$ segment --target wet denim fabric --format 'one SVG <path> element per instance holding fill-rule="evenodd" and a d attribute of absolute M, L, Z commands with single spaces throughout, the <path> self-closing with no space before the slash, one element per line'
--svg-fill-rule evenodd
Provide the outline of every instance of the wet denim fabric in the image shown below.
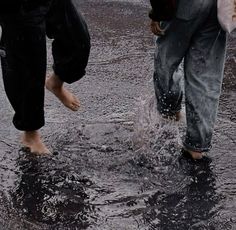
<path fill-rule="evenodd" d="M 175 18 L 171 21 L 161 23 L 166 30 L 165 35 L 156 39 L 157 47 L 155 53 L 154 70 L 154 84 L 157 101 L 157 106 L 160 113 L 169 116 L 175 115 L 180 109 L 184 91 L 185 96 L 185 100 L 187 124 L 187 130 L 184 142 L 184 147 L 193 151 L 208 151 L 211 146 L 211 141 L 217 112 L 223 77 L 223 73 L 225 60 L 226 42 L 227 37 L 225 32 L 221 28 L 217 19 L 217 0 L 192 0 L 191 4 L 187 4 L 190 0 L 179 0 L 178 10 Z M 184 78 L 179 70 L 179 65 L 184 60 Z M 183 79 L 184 79 L 184 89 L 180 86 Z"/>

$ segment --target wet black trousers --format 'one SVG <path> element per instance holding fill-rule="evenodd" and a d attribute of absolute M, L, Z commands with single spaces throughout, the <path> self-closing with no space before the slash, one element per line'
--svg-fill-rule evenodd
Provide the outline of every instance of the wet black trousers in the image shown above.
<path fill-rule="evenodd" d="M 52 52 L 54 61 L 53 70 L 63 82 L 70 83 L 77 81 L 84 76 L 89 56 L 90 48 L 90 38 L 86 23 L 78 11 L 78 6 L 76 0 L 46 0 L 44 1 L 31 1 L 20 7 L 18 11 L 13 14 L 5 15 L 1 18 L 1 23 L 3 30 L 3 36 L 1 41 L 1 45 L 5 51 L 6 55 L 1 57 L 2 63 L 3 80 L 7 96 L 15 112 L 13 119 L 13 124 L 18 130 L 27 131 L 31 131 L 39 129 L 44 125 L 44 87 L 45 81 L 47 60 L 46 49 L 46 35 L 53 40 L 52 47 Z"/>

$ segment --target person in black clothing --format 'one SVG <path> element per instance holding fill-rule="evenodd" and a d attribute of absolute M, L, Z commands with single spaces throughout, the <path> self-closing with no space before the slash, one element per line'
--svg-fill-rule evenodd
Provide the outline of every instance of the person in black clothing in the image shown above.
<path fill-rule="evenodd" d="M 90 38 L 86 23 L 78 10 L 77 2 L 73 0 L 3 0 L 0 4 L 0 21 L 2 28 L 1 50 L 2 48 L 6 54 L 1 57 L 4 86 L 8 98 L 15 112 L 13 123 L 18 130 L 24 131 L 22 138 L 22 142 L 24 146 L 29 148 L 31 152 L 35 152 L 41 154 L 50 152 L 43 142 L 40 136 L 39 130 L 44 124 L 44 89 L 46 80 L 46 88 L 52 92 L 65 106 L 74 111 L 78 110 L 79 106 L 79 100 L 70 92 L 64 88 L 64 82 L 71 84 L 84 76 L 89 56 L 90 48 Z M 53 70 L 53 74 L 46 79 L 46 35 L 53 40 L 52 47 L 52 52 L 54 60 Z"/>
<path fill-rule="evenodd" d="M 187 130 L 183 146 L 183 153 L 190 155 L 194 160 L 203 158 L 203 153 L 210 150 L 214 126 L 216 118 L 223 77 L 226 48 L 226 34 L 220 26 L 217 17 L 217 0 L 151 0 L 152 10 L 149 15 L 151 19 L 151 31 L 158 36 L 156 44 L 157 48 L 155 54 L 155 58 L 154 83 L 158 110 L 162 116 L 179 120 L 180 116 L 183 93 L 181 82 L 181 75 L 178 70 L 180 64 L 184 59 L 184 86 L 187 126 Z"/>

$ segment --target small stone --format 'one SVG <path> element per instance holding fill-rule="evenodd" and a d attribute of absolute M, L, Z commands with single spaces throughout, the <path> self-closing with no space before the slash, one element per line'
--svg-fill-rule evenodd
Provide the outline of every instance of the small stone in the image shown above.
<path fill-rule="evenodd" d="M 58 151 L 54 151 L 53 154 L 54 155 L 56 156 L 60 154 L 59 153 Z"/>
<path fill-rule="evenodd" d="M 106 152 L 112 152 L 113 150 L 113 148 L 109 146 L 103 145 L 101 147 L 101 151 Z"/>

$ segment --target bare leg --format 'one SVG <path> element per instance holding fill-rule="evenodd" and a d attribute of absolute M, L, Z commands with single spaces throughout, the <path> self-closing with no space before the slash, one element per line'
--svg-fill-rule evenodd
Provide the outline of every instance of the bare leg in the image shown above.
<path fill-rule="evenodd" d="M 30 152 L 35 153 L 40 155 L 45 154 L 50 154 L 50 152 L 41 139 L 40 135 L 38 131 L 25 131 L 22 137 L 22 144 L 30 149 Z"/>
<path fill-rule="evenodd" d="M 46 82 L 45 84 L 47 89 L 55 95 L 64 105 L 65 106 L 73 111 L 77 111 L 78 110 L 80 106 L 80 102 L 79 101 L 71 92 L 64 88 L 63 83 L 64 85 L 64 82 L 60 80 L 58 76 L 54 73 L 51 76 L 47 77 Z"/>

